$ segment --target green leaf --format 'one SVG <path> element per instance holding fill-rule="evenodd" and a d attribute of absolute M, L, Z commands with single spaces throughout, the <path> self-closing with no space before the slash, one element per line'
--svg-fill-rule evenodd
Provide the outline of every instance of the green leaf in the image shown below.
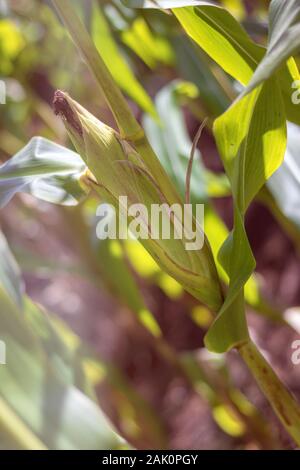
<path fill-rule="evenodd" d="M 134 148 L 111 128 L 99 121 L 85 109 L 63 92 L 56 93 L 55 106 L 59 111 L 70 136 L 74 144 L 87 163 L 90 170 L 95 177 L 97 182 L 90 181 L 91 185 L 103 200 L 112 204 L 118 210 L 127 217 L 127 206 L 140 200 L 149 211 L 151 204 L 159 204 L 166 201 L 172 206 L 174 200 L 180 204 L 180 198 L 150 146 L 150 151 L 142 154 L 145 158 L 141 158 Z M 185 247 L 185 242 L 172 234 L 171 238 L 167 239 L 158 234 L 159 243 L 150 236 L 145 236 L 145 231 L 149 231 L 149 225 L 143 221 L 142 228 L 144 232 L 143 244 L 147 250 L 163 269 L 185 287 L 188 291 L 212 308 L 219 308 L 221 299 L 220 287 L 215 266 L 207 240 L 204 237 L 204 245 L 201 250 L 197 250 L 192 253 Z M 128 196 L 128 205 L 119 205 L 119 196 Z M 163 205 L 164 216 L 173 222 L 168 212 Z M 202 238 L 202 232 L 197 232 Z M 124 159 L 128 162 L 125 166 Z"/>
<path fill-rule="evenodd" d="M 156 108 L 162 125 L 156 124 L 149 116 L 145 116 L 143 120 L 143 126 L 153 148 L 156 154 L 159 158 L 164 168 L 181 193 L 184 198 L 186 183 L 186 174 L 192 146 L 192 142 L 187 131 L 183 113 L 178 102 L 177 89 L 180 84 L 180 81 L 174 81 L 163 88 L 157 95 L 155 101 Z M 221 196 L 228 194 L 229 188 L 227 178 L 222 175 L 216 175 L 206 169 L 202 163 L 200 152 L 196 150 L 195 161 L 191 177 L 191 202 L 207 201 L 208 197 L 212 195 L 213 190 Z"/>
<path fill-rule="evenodd" d="M 265 52 L 262 47 L 254 43 L 243 28 L 229 12 L 221 7 L 210 5 L 204 5 L 196 8 L 188 8 L 174 9 L 173 12 L 185 30 L 200 47 L 228 73 L 238 81 L 245 85 L 249 82 L 254 71 L 263 57 Z"/>
<path fill-rule="evenodd" d="M 181 77 L 195 84 L 199 90 L 200 94 L 200 100 L 204 103 L 205 107 L 212 116 L 216 117 L 223 113 L 229 107 L 230 103 L 229 98 L 211 70 L 212 63 L 198 47 L 188 38 L 182 35 L 181 35 L 173 39 L 174 49 L 176 53 L 177 67 Z"/>
<path fill-rule="evenodd" d="M 300 4 L 299 0 L 273 0 L 270 5 L 269 20 L 269 42 L 266 55 L 259 65 L 254 74 L 244 93 L 248 93 L 269 77 L 284 64 L 287 59 L 300 50 Z M 290 89 L 290 98 L 291 100 L 292 89 Z"/>
<path fill-rule="evenodd" d="M 34 449 L 52 448 L 57 449 L 95 449 L 109 448 L 120 442 L 99 408 L 86 394 L 90 394 L 92 388 L 88 382 L 83 367 L 83 357 L 79 350 L 80 340 L 65 327 L 64 334 L 59 333 L 51 318 L 28 298 L 23 296 L 23 291 L 19 269 L 3 236 L 0 232 L 0 254 L 1 258 L 0 279 L 0 340 L 5 346 L 6 365 L 0 365 L 0 425 L 1 441 L 5 442 L 7 448 Z M 77 428 L 76 423 L 80 420 L 81 426 Z"/>
<path fill-rule="evenodd" d="M 94 389 L 95 384 L 105 379 L 118 394 L 118 399 L 115 404 L 120 424 L 127 436 L 133 440 L 137 438 L 137 434 L 164 447 L 166 438 L 162 422 L 150 405 L 136 391 L 117 367 L 101 362 L 94 358 L 76 335 L 53 314 L 49 314 L 25 296 L 22 312 L 10 296 L 10 291 L 0 286 L 0 339 L 6 346 L 7 363 L 4 370 L 0 366 L 0 423 L 1 441 L 5 441 L 6 447 L 26 449 L 47 447 L 53 449 L 102 449 L 113 448 L 123 443 L 113 430 L 111 425 L 93 401 L 96 397 Z M 148 320 L 148 329 L 155 327 L 150 311 L 146 311 L 141 299 L 141 304 L 136 306 L 141 317 Z M 76 422 L 80 422 L 83 427 L 75 426 Z M 90 370 L 91 382 L 86 372 Z M 99 256 L 104 253 L 100 249 Z M 125 284 L 124 289 L 129 286 Z"/>
<path fill-rule="evenodd" d="M 160 119 L 164 123 L 161 127 L 148 116 L 144 116 L 143 125 L 148 138 L 166 171 L 175 183 L 183 198 L 185 193 L 185 175 L 192 143 L 187 131 L 182 110 L 180 109 L 176 92 L 179 82 L 175 81 L 164 87 L 157 95 L 155 102 Z M 218 189 L 218 195 L 225 195 L 229 189 L 228 180 L 221 175 L 215 175 L 207 171 L 201 163 L 201 154 L 197 152 L 197 157 L 193 168 L 191 186 L 191 202 L 196 203 L 205 203 L 205 231 L 213 252 L 220 277 L 224 282 L 228 284 L 228 276 L 221 264 L 217 259 L 217 253 L 228 236 L 228 229 L 211 205 L 208 198 L 216 195 L 211 193 L 211 184 L 213 180 L 213 187 Z M 245 300 L 255 308 L 261 299 L 258 282 L 254 274 L 245 285 Z"/>
<path fill-rule="evenodd" d="M 152 32 L 144 18 L 138 16 L 132 23 L 129 28 L 127 28 L 121 32 L 122 41 L 130 48 L 152 69 L 156 67 L 158 63 L 170 65 L 174 65 L 174 53 L 167 39 L 162 36 Z"/>
<path fill-rule="evenodd" d="M 0 49 L 1 59 L 0 70 L 0 74 L 5 76 L 11 74 L 14 69 L 13 63 L 23 49 L 25 45 L 25 41 L 21 31 L 17 26 L 15 22 L 10 19 L 0 18 Z"/>
<path fill-rule="evenodd" d="M 100 410 L 86 394 L 93 396 L 91 385 L 87 380 L 83 367 L 84 356 L 80 351 L 80 340 L 66 326 L 62 328 L 61 322 L 54 323 L 55 316 L 50 316 L 23 294 L 19 271 L 3 235 L 0 237 L 0 254 L 3 262 L 0 277 L 0 314 L 1 340 L 6 348 L 6 364 L 0 367 L 0 407 L 2 414 L 0 421 L 1 439 L 5 440 L 9 448 L 89 448 L 106 448 L 117 443 L 118 439 Z M 72 429 L 72 423 L 80 419 L 87 435 L 80 435 L 85 431 Z M 56 407 L 60 404 L 60 419 L 57 419 Z M 13 429 L 7 421 L 12 419 Z"/>
<path fill-rule="evenodd" d="M 223 352 L 249 339 L 246 323 L 243 304 L 243 288 L 255 268 L 255 261 L 247 237 L 244 226 L 244 215 L 250 203 L 264 184 L 282 163 L 286 147 L 286 125 L 284 109 L 278 85 L 276 79 L 271 79 L 238 102 L 219 118 L 215 121 L 214 132 L 219 150 L 226 172 L 231 183 L 234 201 L 234 229 L 222 247 L 219 254 L 220 261 L 228 275 L 230 280 L 229 287 L 225 301 L 215 321 L 206 336 L 206 344 L 208 349 L 218 352 Z"/>
<path fill-rule="evenodd" d="M 216 120 L 214 128 L 218 146 L 222 157 L 225 168 L 231 183 L 234 197 L 239 211 L 244 214 L 250 203 L 259 190 L 274 172 L 282 163 L 286 146 L 286 131 L 285 116 L 276 78 L 272 79 L 257 91 L 246 97 L 241 105 L 237 104 L 233 106 L 222 116 Z"/>
<path fill-rule="evenodd" d="M 75 205 L 86 195 L 79 183 L 79 177 L 86 167 L 79 155 L 74 152 L 40 137 L 35 137 L 18 153 L 0 167 L 0 207 L 6 205 L 16 193 L 21 192 L 28 193 L 40 199 L 50 202 L 63 205 Z"/>
<path fill-rule="evenodd" d="M 255 71 L 265 55 L 265 48 L 253 42 L 241 25 L 237 21 L 229 12 L 219 6 L 207 5 L 202 5 L 195 8 L 182 8 L 174 9 L 173 12 L 184 28 L 189 36 L 214 60 L 228 73 L 235 79 L 245 86 L 248 85 Z M 278 74 L 280 86 L 284 99 L 287 117 L 290 121 L 300 124 L 300 117 L 297 106 L 293 105 L 291 98 L 292 90 L 292 84 L 300 78 L 298 69 L 293 58 L 290 58 L 286 64 L 282 64 Z"/>
<path fill-rule="evenodd" d="M 276 74 L 278 78 L 282 95 L 283 96 L 287 119 L 295 124 L 300 125 L 300 118 L 299 105 L 293 102 L 293 94 L 297 94 L 297 97 L 300 96 L 300 76 L 298 68 L 294 58 L 292 57 L 277 70 Z"/>
<path fill-rule="evenodd" d="M 105 267 L 103 274 L 103 280 L 107 283 L 113 294 L 117 296 L 119 300 L 129 307 L 131 311 L 135 314 L 137 319 L 149 332 L 155 336 L 160 336 L 161 332 L 155 316 L 147 309 L 139 289 L 126 261 L 123 248 L 116 240 L 98 240 L 95 249 L 96 262 L 101 266 Z"/>
<path fill-rule="evenodd" d="M 34 138 L 24 149 L 0 168 L 0 206 L 7 204 L 17 191 L 30 193 L 35 197 L 54 203 L 66 205 L 75 204 L 74 193 L 70 192 L 70 180 L 74 188 L 76 184 L 78 201 L 85 193 L 76 181 L 85 167 L 80 156 L 76 153 L 42 138 Z M 105 258 L 109 267 L 102 276 L 111 285 L 113 289 L 129 306 L 140 319 L 146 309 L 143 300 L 139 292 L 122 256 L 121 247 L 119 255 L 112 249 L 113 241 L 100 242 L 96 252 L 91 255 L 99 258 L 99 267 Z M 3 261 L 0 267 L 0 281 L 10 288 L 10 295 L 15 298 L 16 302 L 21 304 L 22 300 L 17 281 L 18 277 L 18 266 L 13 264 L 14 261 L 9 251 L 4 237 L 0 235 L 0 251 Z M 62 268 L 53 262 L 48 265 L 49 268 Z M 30 255 L 30 261 L 34 261 L 34 254 Z M 153 316 L 152 324 L 156 323 Z M 46 261 L 44 260 L 43 267 Z"/>
<path fill-rule="evenodd" d="M 173 12 L 189 36 L 230 75 L 246 87 L 248 85 L 255 71 L 261 69 L 263 73 L 267 73 L 266 68 L 262 65 L 258 67 L 264 56 L 268 66 L 269 58 L 265 48 L 253 42 L 244 29 L 232 15 L 222 7 L 206 2 L 199 1 L 195 7 L 190 7 L 194 3 L 186 2 L 182 5 L 175 1 L 166 3 L 158 0 L 156 7 L 167 8 L 173 8 Z M 271 28 L 273 32 L 274 42 L 272 57 L 278 54 L 275 69 L 272 64 L 273 72 L 276 68 L 284 101 L 288 120 L 300 125 L 300 114 L 296 105 L 292 103 L 291 94 L 292 96 L 294 83 L 300 79 L 298 68 L 293 58 L 284 63 L 295 51 L 294 46 L 298 48 L 300 34 L 294 41 L 294 37 L 298 31 L 298 22 L 299 7 L 294 7 L 298 0 L 285 0 L 284 4 L 280 1 L 273 1 L 271 11 Z M 135 1 L 126 0 L 127 6 L 150 8 L 152 2 Z M 287 25 L 288 34 L 285 40 L 286 50 L 282 40 Z M 284 10 L 283 21 L 279 18 Z M 175 8 L 180 6 L 186 6 L 183 8 Z M 285 12 L 284 6 L 288 7 Z"/>
<path fill-rule="evenodd" d="M 139 137 L 142 131 L 126 100 L 120 90 L 103 60 L 102 55 L 103 49 L 100 54 L 81 20 L 76 13 L 72 0 L 52 0 L 53 4 L 69 32 L 74 43 L 80 52 L 87 65 L 93 74 L 100 86 L 106 101 L 114 116 L 117 124 L 122 135 L 132 139 Z"/>
<path fill-rule="evenodd" d="M 0 420 L 1 436 L 5 437 L 11 448 L 23 449 L 30 448 L 34 445 L 32 439 L 24 441 L 24 427 L 31 431 L 44 446 L 50 449 L 109 449 L 119 445 L 120 441 L 97 405 L 86 396 L 76 387 L 65 381 L 54 361 L 49 359 L 55 351 L 49 351 L 49 356 L 45 354 L 39 339 L 33 332 L 26 319 L 27 315 L 22 315 L 18 309 L 10 300 L 4 291 L 0 288 L 0 310 L 1 340 L 5 342 L 7 361 L 6 365 L 0 367 L 0 397 L 7 408 L 17 416 L 22 425 L 8 430 L 9 422 Z"/>
<path fill-rule="evenodd" d="M 107 22 L 99 7 L 94 3 L 92 18 L 92 36 L 95 44 L 99 52 L 101 53 L 103 60 L 110 71 L 116 82 L 120 87 L 129 96 L 146 112 L 155 117 L 155 109 L 150 98 L 142 86 L 135 77 L 127 63 L 122 56 L 112 35 Z"/>

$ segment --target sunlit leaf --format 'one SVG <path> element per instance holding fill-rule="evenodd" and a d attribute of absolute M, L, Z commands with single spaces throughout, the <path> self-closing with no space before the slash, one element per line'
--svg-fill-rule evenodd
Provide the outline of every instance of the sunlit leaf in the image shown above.
<path fill-rule="evenodd" d="M 244 4 L 243 0 L 221 0 L 221 2 L 225 8 L 227 8 L 234 16 L 240 20 L 241 20 L 245 19 L 246 15 L 246 8 Z"/>
<path fill-rule="evenodd" d="M 122 56 L 114 39 L 111 33 L 107 22 L 99 7 L 97 7 L 96 2 L 93 9 L 92 22 L 92 36 L 96 46 L 100 53 L 105 63 L 119 86 L 145 111 L 155 116 L 155 110 L 150 98 L 142 86 L 135 77 L 133 73 L 125 60 Z"/>
<path fill-rule="evenodd" d="M 11 19 L 0 19 L 0 54 L 1 56 L 0 73 L 5 75 L 11 73 L 13 65 L 12 64 L 14 60 L 25 46 L 25 41 L 21 32 Z"/>
<path fill-rule="evenodd" d="M 185 121 L 176 96 L 176 90 L 179 82 L 173 82 L 162 89 L 158 94 L 155 101 L 160 119 L 164 125 L 160 126 L 148 117 L 144 117 L 143 124 L 148 137 L 160 160 L 169 175 L 175 183 L 183 198 L 184 197 L 186 180 L 185 182 L 186 169 L 192 144 L 186 129 Z M 215 175 L 207 171 L 201 163 L 199 152 L 192 171 L 191 198 L 193 203 L 205 203 L 205 231 L 211 246 L 215 259 L 219 274 L 224 283 L 228 283 L 228 275 L 217 258 L 218 252 L 228 236 L 228 229 L 222 220 L 217 214 L 208 200 L 208 196 L 215 197 L 210 191 L 210 175 L 219 189 L 218 195 L 228 195 L 228 181 L 221 175 Z M 149 276 L 155 274 L 155 264 L 150 257 L 138 253 L 138 249 L 144 250 L 138 243 L 129 242 L 132 247 L 136 246 L 136 252 L 133 251 L 131 258 L 137 260 L 143 256 L 143 264 L 136 262 L 136 268 L 142 271 L 141 275 L 147 275 L 149 269 Z M 245 285 L 245 299 L 252 307 L 257 307 L 261 300 L 258 282 L 254 274 Z M 149 257 L 150 268 L 148 268 L 148 259 Z M 154 266 L 152 273 L 151 266 Z M 143 272 L 144 268 L 147 272 Z"/>
<path fill-rule="evenodd" d="M 80 343 L 79 339 L 65 328 L 63 334 L 44 311 L 23 294 L 19 270 L 2 233 L 0 239 L 0 253 L 1 257 L 0 278 L 0 334 L 1 344 L 5 346 L 6 365 L 0 367 L 0 405 L 1 417 L 0 421 L 1 441 L 5 441 L 8 448 L 33 449 L 51 448 L 56 449 L 99 449 L 117 445 L 119 440 L 99 408 L 86 394 L 91 390 L 87 383 L 83 366 L 83 356 L 79 353 Z M 74 425 L 80 418 L 81 425 L 79 428 Z"/>
<path fill-rule="evenodd" d="M 253 42 L 241 25 L 238 22 L 228 11 L 218 6 L 208 5 L 202 5 L 195 8 L 175 8 L 173 12 L 189 36 L 214 60 L 229 74 L 243 85 L 248 85 L 253 75 L 266 53 L 265 48 Z M 299 72 L 297 67 L 293 58 L 290 58 L 286 64 L 282 63 L 278 73 L 279 80 L 281 91 L 283 96 L 288 119 L 300 125 L 300 118 L 297 107 L 293 105 L 291 97 L 293 91 L 292 86 L 296 80 L 300 79 Z"/>
<path fill-rule="evenodd" d="M 213 414 L 214 418 L 221 428 L 231 436 L 240 436 L 244 434 L 245 430 L 245 426 L 243 422 L 239 419 L 238 415 L 235 415 L 229 407 L 225 405 L 217 405 L 213 410 Z"/>
<path fill-rule="evenodd" d="M 173 65 L 174 61 L 174 54 L 170 45 L 166 38 L 156 35 L 152 32 L 144 19 L 138 16 L 133 22 L 129 29 L 125 29 L 121 34 L 122 41 L 129 47 L 151 68 L 155 68 L 160 62 L 168 65 Z"/>
<path fill-rule="evenodd" d="M 245 85 L 249 82 L 255 69 L 264 55 L 264 49 L 252 41 L 244 29 L 228 11 L 218 6 L 205 5 L 195 8 L 184 8 L 174 9 L 173 12 L 186 31 L 203 50 L 209 55 L 228 73 L 241 83 Z"/>
<path fill-rule="evenodd" d="M 160 329 L 154 315 L 146 309 L 145 303 L 132 274 L 129 269 L 124 254 L 123 247 L 115 240 L 100 240 L 95 248 L 95 252 L 96 260 L 99 264 L 99 266 L 105 266 L 105 271 L 103 274 L 103 278 L 110 288 L 111 292 L 118 296 L 121 302 L 128 306 L 135 315 L 139 322 L 145 326 L 148 330 L 156 336 L 160 336 Z"/>
<path fill-rule="evenodd" d="M 240 212 L 244 214 L 252 200 L 259 190 L 274 172 L 282 163 L 286 146 L 286 132 L 285 117 L 276 79 L 272 80 L 256 92 L 245 98 L 242 104 L 238 103 L 230 108 L 223 116 L 216 120 L 214 127 L 217 141 L 226 171 L 231 181 L 234 196 Z"/>
<path fill-rule="evenodd" d="M 0 207 L 6 205 L 16 193 L 21 192 L 28 193 L 40 199 L 57 204 L 68 205 L 76 205 L 78 201 L 84 197 L 85 193 L 78 181 L 81 174 L 86 167 L 79 155 L 74 152 L 40 137 L 35 137 L 22 150 L 0 167 Z"/>
<path fill-rule="evenodd" d="M 254 89 L 263 81 L 269 78 L 287 59 L 300 50 L 300 4 L 299 0 L 273 0 L 270 5 L 269 18 L 269 41 L 266 55 L 259 65 L 245 91 L 247 93 Z M 293 90 L 290 90 L 290 96 Z"/>
<path fill-rule="evenodd" d="M 243 218 L 250 203 L 260 189 L 282 163 L 286 147 L 286 132 L 285 115 L 278 87 L 276 80 L 270 80 L 233 106 L 215 122 L 214 131 L 216 139 L 226 172 L 231 182 L 235 208 L 234 215 L 234 229 L 220 250 L 220 261 L 229 276 L 230 281 L 227 296 L 219 314 L 206 336 L 206 344 L 208 348 L 216 352 L 223 352 L 248 339 L 248 333 L 244 315 L 243 300 L 243 288 L 255 268 L 255 261 L 245 231 Z"/>
<path fill-rule="evenodd" d="M 173 42 L 176 55 L 177 66 L 182 77 L 187 80 L 195 84 L 199 90 L 201 103 L 204 103 L 205 107 L 212 116 L 216 117 L 223 113 L 230 105 L 230 100 L 211 70 L 211 61 L 205 57 L 203 52 L 188 38 L 183 36 L 179 36 L 174 38 Z"/>
<path fill-rule="evenodd" d="M 27 323 L 25 318 L 11 302 L 3 290 L 0 290 L 0 311 L 1 339 L 6 345 L 7 364 L 0 368 L 0 397 L 7 405 L 47 448 L 54 449 L 107 449 L 115 447 L 120 442 L 97 405 L 86 396 L 78 389 L 64 380 L 52 361 L 45 354 L 39 340 Z M 21 427 L 14 429 L 10 442 L 11 448 L 28 448 L 22 440 L 19 434 L 23 432 Z"/>
<path fill-rule="evenodd" d="M 180 82 L 172 82 L 161 90 L 157 95 L 155 100 L 156 108 L 162 124 L 160 126 L 149 117 L 145 115 L 143 124 L 149 140 L 166 171 L 178 187 L 182 196 L 184 197 L 186 184 L 186 174 L 192 146 L 192 142 L 188 134 L 186 127 L 183 113 L 180 107 L 176 93 L 176 89 Z M 211 195 L 210 190 L 213 186 L 218 187 L 220 196 L 227 194 L 229 189 L 227 179 L 221 176 L 215 175 L 207 170 L 204 166 L 201 160 L 200 152 L 196 151 L 195 162 L 193 168 L 191 179 L 191 199 L 194 203 L 206 200 Z"/>
<path fill-rule="evenodd" d="M 35 442 L 52 449 L 104 449 L 119 446 L 122 442 L 113 430 L 111 425 L 93 401 L 96 397 L 93 387 L 105 379 L 118 394 L 117 408 L 121 425 L 129 438 L 136 439 L 138 435 L 164 446 L 165 437 L 162 423 L 152 408 L 131 385 L 123 374 L 117 367 L 88 358 L 88 352 L 76 335 L 54 315 L 50 315 L 28 298 L 24 298 L 24 308 L 22 314 L 5 293 L 0 290 L 0 314 L 1 340 L 6 346 L 7 360 L 5 375 L 0 368 L 0 394 L 9 410 L 21 424 L 13 433 L 13 438 L 7 440 L 9 448 L 36 448 Z M 140 320 L 150 330 L 157 328 L 151 313 L 144 308 L 140 312 Z M 24 430 L 27 425 L 35 433 L 27 435 Z M 2 438 L 7 438 L 7 428 Z M 74 424 L 80 421 L 83 427 Z M 7 392 L 12 389 L 12 396 Z M 91 383 L 91 373 L 94 379 Z M 130 407 L 130 416 L 127 415 Z"/>

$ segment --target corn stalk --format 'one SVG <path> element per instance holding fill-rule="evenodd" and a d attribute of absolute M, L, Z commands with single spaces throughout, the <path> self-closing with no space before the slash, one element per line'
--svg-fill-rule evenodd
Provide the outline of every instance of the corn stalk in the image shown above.
<path fill-rule="evenodd" d="M 55 106 L 57 114 L 61 115 L 71 138 L 78 151 L 85 160 L 91 172 L 85 181 L 103 197 L 114 203 L 119 195 L 130 193 L 130 187 L 115 187 L 113 181 L 116 177 L 121 181 L 129 180 L 129 186 L 132 185 L 133 172 L 128 170 L 128 166 L 139 167 L 139 172 L 146 172 L 153 185 L 154 181 L 162 193 L 168 204 L 181 203 L 180 197 L 162 167 L 148 142 L 143 130 L 134 117 L 125 100 L 79 18 L 77 16 L 69 0 L 53 0 L 53 3 L 64 22 L 72 38 L 100 85 L 118 126 L 119 134 L 98 121 L 69 97 L 62 93 L 57 94 Z M 243 290 L 230 304 L 231 313 L 240 319 L 240 327 L 243 331 L 244 340 L 234 345 L 249 368 L 261 389 L 269 401 L 282 424 L 296 443 L 300 446 L 300 414 L 298 404 L 257 349 L 250 338 L 245 318 Z M 186 270 L 182 270 L 176 259 L 172 258 L 178 247 L 168 253 L 156 245 L 149 245 L 145 247 L 165 270 L 181 283 L 186 290 L 208 306 L 217 314 L 222 310 L 226 311 L 227 305 L 223 304 L 223 297 L 219 281 L 208 241 L 206 240 L 200 258 L 183 260 L 187 265 L 195 268 L 201 282 L 194 283 L 192 274 Z M 112 160 L 124 160 L 130 163 L 123 171 L 114 174 L 110 162 L 104 161 L 105 155 Z M 239 227 L 240 215 L 236 212 L 236 222 Z M 109 188 L 102 184 L 110 178 Z M 106 171 L 105 181 L 100 181 Z M 171 264 L 166 260 L 171 254 Z M 144 191 L 140 186 L 138 191 Z M 222 326 L 227 327 L 225 322 Z"/>

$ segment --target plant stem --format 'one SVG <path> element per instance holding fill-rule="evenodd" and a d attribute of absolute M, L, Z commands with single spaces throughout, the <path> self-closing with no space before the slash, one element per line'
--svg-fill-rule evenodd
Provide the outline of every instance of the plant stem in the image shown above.
<path fill-rule="evenodd" d="M 70 0 L 52 0 L 56 9 L 66 26 L 74 42 L 83 56 L 84 59 L 96 78 L 102 89 L 107 102 L 115 118 L 120 130 L 125 134 L 126 138 L 130 137 L 134 139 L 143 132 L 140 126 L 136 120 L 119 88 L 115 82 L 81 20 L 75 11 L 74 6 Z"/>
<path fill-rule="evenodd" d="M 143 158 L 155 179 L 160 187 L 164 188 L 164 193 L 170 204 L 182 202 L 174 186 L 169 180 L 167 185 L 166 182 L 167 177 L 165 171 L 159 162 L 146 137 L 144 131 L 136 119 L 128 105 L 126 100 L 113 78 L 80 18 L 78 16 L 70 0 L 51 0 L 63 21 L 73 40 L 96 79 L 100 86 L 106 99 L 107 103 L 113 114 L 117 123 L 121 137 L 134 145 L 137 151 Z"/>
<path fill-rule="evenodd" d="M 181 200 L 174 186 L 166 176 L 164 169 L 160 164 L 147 139 L 143 130 L 135 118 L 122 94 L 80 19 L 77 15 L 70 0 L 52 0 L 54 5 L 70 33 L 72 38 L 101 87 L 107 102 L 116 120 L 122 138 L 132 142 L 138 152 L 143 158 L 153 177 L 161 188 L 164 188 L 164 193 L 170 205 Z M 300 413 L 297 403 L 278 378 L 270 366 L 259 352 L 253 343 L 249 340 L 241 345 L 238 349 L 242 357 L 246 363 L 277 414 L 283 425 L 300 446 Z"/>
<path fill-rule="evenodd" d="M 294 398 L 277 376 L 269 364 L 265 359 L 251 340 L 250 340 L 237 348 L 239 353 L 247 365 L 257 382 L 262 391 L 270 403 L 273 409 L 284 427 L 297 444 L 300 447 L 300 409 L 298 404 Z"/>

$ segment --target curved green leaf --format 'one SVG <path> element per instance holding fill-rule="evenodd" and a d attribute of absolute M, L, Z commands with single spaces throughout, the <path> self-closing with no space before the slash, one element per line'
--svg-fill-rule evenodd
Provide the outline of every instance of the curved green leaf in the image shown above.
<path fill-rule="evenodd" d="M 142 86 L 135 77 L 133 73 L 124 58 L 123 58 L 111 33 L 107 22 L 99 7 L 95 3 L 94 5 L 92 17 L 92 36 L 95 44 L 102 56 L 103 60 L 121 89 L 129 96 L 146 112 L 155 117 L 156 115 L 154 106 L 150 98 Z"/>
<path fill-rule="evenodd" d="M 190 7 L 174 9 L 173 12 L 186 31 L 199 46 L 228 73 L 243 85 L 248 85 L 255 71 L 264 57 L 266 52 L 265 48 L 253 42 L 241 25 L 238 22 L 229 12 L 219 6 L 207 5 L 202 5 L 194 8 Z M 297 107 L 293 104 L 291 99 L 293 83 L 300 78 L 298 69 L 293 58 L 290 58 L 286 64 L 281 63 L 281 67 L 278 71 L 279 82 L 285 105 L 287 117 L 290 121 L 300 124 L 300 114 Z"/>
<path fill-rule="evenodd" d="M 215 321 L 207 334 L 205 339 L 207 348 L 216 352 L 223 352 L 249 339 L 244 310 L 243 288 L 255 268 L 255 262 L 244 226 L 244 215 L 249 205 L 259 190 L 282 163 L 286 147 L 286 125 L 284 109 L 277 81 L 273 79 L 268 81 L 238 102 L 219 118 L 215 121 L 214 132 L 217 143 L 226 172 L 231 183 L 234 201 L 234 229 L 222 247 L 219 254 L 220 260 L 230 279 L 229 288 L 225 301 Z"/>
<path fill-rule="evenodd" d="M 149 116 L 145 116 L 143 120 L 143 126 L 152 146 L 166 171 L 175 183 L 181 194 L 184 198 L 186 183 L 186 174 L 192 146 L 192 142 L 187 131 L 183 114 L 178 102 L 177 89 L 180 82 L 175 80 L 163 88 L 157 95 L 155 101 L 158 114 L 160 119 L 163 124 L 160 125 L 153 121 Z M 229 193 L 229 187 L 227 178 L 222 175 L 216 175 L 206 169 L 201 160 L 200 152 L 196 150 L 195 161 L 191 177 L 191 202 L 198 202 L 207 200 L 209 196 L 223 196 Z"/>
<path fill-rule="evenodd" d="M 60 335 L 49 316 L 28 298 L 24 297 L 19 270 L 4 237 L 0 232 L 0 254 L 2 262 L 0 268 L 0 340 L 5 346 L 6 363 L 0 366 L 0 425 L 1 441 L 5 443 L 6 448 L 19 449 L 107 449 L 121 442 L 97 405 L 86 394 L 91 390 L 83 370 L 82 357 L 78 350 L 80 341 L 70 332 Z"/>
<path fill-rule="evenodd" d="M 195 44 L 187 37 L 180 35 L 179 37 L 175 37 L 173 41 L 174 47 L 176 54 L 177 67 L 179 71 L 180 76 L 196 85 L 199 90 L 201 103 L 203 103 L 210 116 L 216 117 L 222 114 L 230 105 L 230 99 L 211 70 L 211 62 L 196 44 Z"/>
<path fill-rule="evenodd" d="M 138 55 L 150 68 L 155 68 L 159 62 L 160 63 L 170 65 L 174 65 L 174 53 L 167 39 L 160 35 L 154 33 L 149 27 L 145 19 L 141 17 L 137 17 L 128 28 L 124 29 L 121 33 L 121 40 Z"/>
<path fill-rule="evenodd" d="M 66 148 L 40 137 L 35 137 L 18 153 L 0 167 L 0 208 L 8 203 L 16 193 L 21 192 L 29 193 L 38 198 L 53 203 L 65 205 L 75 205 L 86 195 L 79 183 L 79 178 L 81 174 L 85 169 L 85 165 L 79 155 Z"/>
<path fill-rule="evenodd" d="M 269 77 L 290 57 L 294 54 L 300 51 L 300 4 L 299 0 L 273 0 L 270 5 L 269 20 L 269 42 L 266 55 L 257 68 L 253 76 L 244 93 L 248 93 Z M 290 89 L 290 96 L 292 93 L 292 89 Z M 299 76 L 294 78 L 299 79 Z"/>
<path fill-rule="evenodd" d="M 161 127 L 148 116 L 144 116 L 143 125 L 149 140 L 165 169 L 176 185 L 180 193 L 184 197 L 186 184 L 185 177 L 189 155 L 192 144 L 185 125 L 183 113 L 179 105 L 176 92 L 179 83 L 175 81 L 165 87 L 157 94 L 155 102 L 161 122 L 164 123 Z M 208 198 L 228 194 L 228 180 L 222 175 L 211 175 L 199 161 L 201 157 L 199 151 L 193 168 L 191 186 L 191 202 L 196 203 L 205 203 L 205 231 L 211 246 L 215 259 L 220 278 L 228 284 L 228 276 L 221 264 L 217 259 L 217 253 L 228 236 L 228 229 L 211 205 Z M 255 308 L 262 301 L 257 280 L 253 274 L 245 286 L 245 301 Z"/>
<path fill-rule="evenodd" d="M 48 357 L 42 347 L 39 339 L 27 322 L 27 315 L 22 315 L 3 290 L 0 288 L 0 312 L 1 340 L 6 344 L 6 365 L 0 366 L 0 399 L 14 413 L 18 416 L 20 425 L 8 433 L 6 424 L 0 420 L 0 426 L 1 434 L 6 437 L 11 448 L 33 448 L 33 440 L 24 442 L 24 426 L 28 428 L 45 447 L 52 449 L 109 449 L 119 445 L 120 441 L 97 405 L 72 384 L 65 380 L 50 351 Z"/>
<path fill-rule="evenodd" d="M 250 80 L 254 71 L 265 54 L 264 48 L 254 43 L 243 28 L 229 12 L 221 7 L 210 5 L 205 5 L 195 8 L 184 8 L 174 9 L 173 12 L 190 37 L 229 74 L 245 86 Z"/>

